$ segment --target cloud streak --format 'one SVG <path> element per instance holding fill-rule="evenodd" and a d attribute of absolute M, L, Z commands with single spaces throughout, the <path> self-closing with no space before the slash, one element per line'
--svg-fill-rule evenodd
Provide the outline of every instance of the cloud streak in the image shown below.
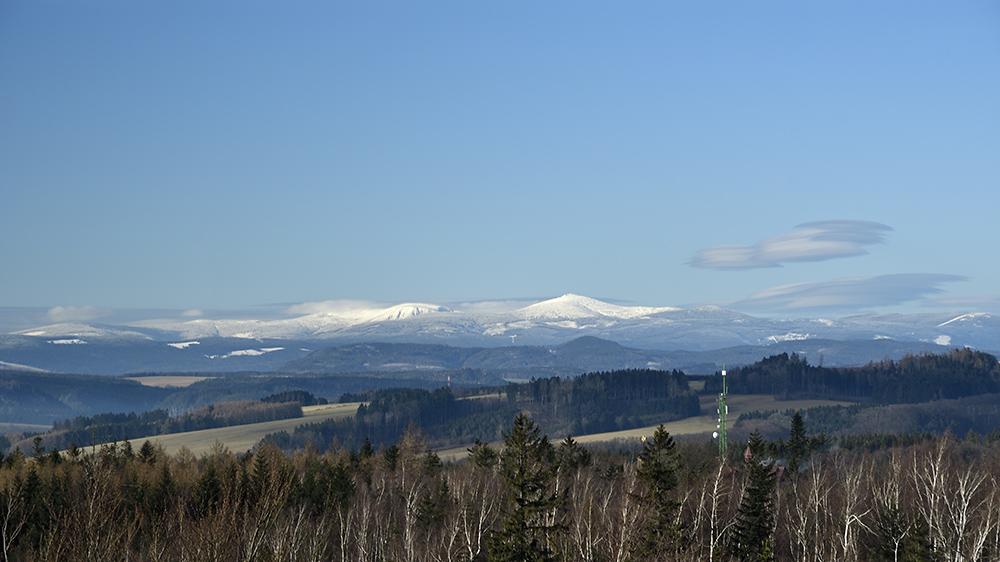
<path fill-rule="evenodd" d="M 747 269 L 777 267 L 786 262 L 817 261 L 861 255 L 868 253 L 863 246 L 884 242 L 885 231 L 892 231 L 891 227 L 876 222 L 853 220 L 829 220 L 799 224 L 793 231 L 765 239 L 751 245 L 721 245 L 699 250 L 689 264 L 695 267 L 714 269 Z"/>
<path fill-rule="evenodd" d="M 1000 312 L 1000 296 L 996 295 L 970 295 L 966 296 L 941 297 L 934 299 L 929 299 L 921 305 L 933 308 L 946 308 L 950 310 L 968 310 L 991 311 Z"/>
<path fill-rule="evenodd" d="M 96 308 L 92 306 L 75 307 L 71 306 L 69 307 L 57 306 L 48 310 L 46 315 L 50 321 L 58 323 L 73 322 L 86 322 L 91 320 L 109 315 L 109 311 Z"/>
<path fill-rule="evenodd" d="M 942 293 L 941 284 L 967 280 L 967 277 L 945 274 L 916 273 L 912 274 L 896 274 L 867 277 L 850 277 L 821 282 L 799 283 L 775 287 L 755 293 L 729 306 L 739 310 L 776 312 L 799 311 L 847 311 L 897 305 L 921 299 L 928 295 Z"/>

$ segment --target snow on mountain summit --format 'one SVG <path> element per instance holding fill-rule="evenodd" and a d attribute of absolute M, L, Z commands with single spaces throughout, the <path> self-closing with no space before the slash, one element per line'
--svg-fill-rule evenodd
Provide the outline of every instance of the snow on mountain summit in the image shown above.
<path fill-rule="evenodd" d="M 375 322 L 400 320 L 430 313 L 453 312 L 449 308 L 442 306 L 427 304 L 407 303 L 390 307 L 376 312 L 364 321 L 369 322 Z"/>
<path fill-rule="evenodd" d="M 675 311 L 680 309 L 665 307 L 660 308 L 636 306 L 632 307 L 615 305 L 591 298 L 569 293 L 557 298 L 544 301 L 516 310 L 512 314 L 527 320 L 550 320 L 577 319 L 597 317 L 607 317 L 617 319 L 630 319 L 639 318 L 660 312 Z"/>

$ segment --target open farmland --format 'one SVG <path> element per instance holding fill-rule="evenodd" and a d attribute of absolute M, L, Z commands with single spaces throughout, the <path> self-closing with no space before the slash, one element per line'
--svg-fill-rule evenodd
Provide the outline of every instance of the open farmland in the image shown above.
<path fill-rule="evenodd" d="M 849 402 L 814 399 L 790 400 L 779 400 L 770 395 L 728 395 L 727 402 L 729 406 L 728 427 L 732 428 L 740 414 L 753 411 L 780 410 L 803 410 L 819 406 L 849 405 Z M 707 414 L 662 424 L 671 435 L 685 435 L 708 434 L 716 430 L 716 395 L 701 396 L 701 408 Z M 622 439 L 639 439 L 643 436 L 651 436 L 659 424 L 646 427 L 587 435 L 573 436 L 574 440 L 582 444 L 606 442 Z M 467 451 L 467 446 L 437 451 L 442 461 L 455 461 L 465 458 Z"/>
<path fill-rule="evenodd" d="M 146 376 L 124 377 L 128 380 L 138 382 L 143 385 L 161 388 L 184 388 L 193 384 L 213 377 L 204 376 L 182 375 L 150 375 Z"/>
<path fill-rule="evenodd" d="M 349 403 L 303 407 L 304 417 L 244 425 L 157 436 L 136 440 L 132 446 L 139 447 L 147 440 L 161 444 L 169 454 L 176 454 L 183 444 L 197 456 L 209 452 L 217 441 L 235 452 L 247 451 L 255 445 L 267 434 L 283 431 L 292 431 L 296 426 L 352 416 L 357 410 L 359 403 Z M 741 413 L 759 410 L 803 410 L 818 406 L 851 404 L 847 402 L 814 399 L 796 400 L 780 400 L 768 395 L 730 395 L 728 399 L 730 428 Z M 704 415 L 666 423 L 665 428 L 673 435 L 708 434 L 716 429 L 715 410 L 716 398 L 712 396 L 703 396 L 700 401 Z M 645 435 L 652 435 L 658 425 L 596 434 L 573 436 L 581 444 L 613 441 L 621 439 L 638 439 Z M 456 461 L 465 458 L 468 445 L 437 451 L 443 461 Z"/>
<path fill-rule="evenodd" d="M 356 414 L 359 403 L 346 403 L 344 404 L 332 404 L 303 407 L 303 417 L 252 424 L 156 436 L 137 440 L 132 446 L 139 447 L 147 440 L 163 446 L 168 454 L 175 455 L 182 446 L 186 446 L 197 456 L 207 453 L 217 441 L 221 443 L 234 452 L 241 452 L 249 450 L 268 434 L 283 431 L 291 431 L 298 425 L 321 422 L 330 419 L 345 418 Z"/>

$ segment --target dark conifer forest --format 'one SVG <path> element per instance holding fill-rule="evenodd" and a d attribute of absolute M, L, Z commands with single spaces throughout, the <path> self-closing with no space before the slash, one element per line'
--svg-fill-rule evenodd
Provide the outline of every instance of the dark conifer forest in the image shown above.
<path fill-rule="evenodd" d="M 788 470 L 791 447 L 783 449 L 756 437 L 722 463 L 711 441 L 676 443 L 662 427 L 638 449 L 586 449 L 569 437 L 555 444 L 523 413 L 508 422 L 498 444 L 477 443 L 464 463 L 443 465 L 416 426 L 408 428 L 392 446 L 318 449 L 309 446 L 287 454 L 270 443 L 238 456 L 221 445 L 199 459 L 184 451 L 172 457 L 148 443 L 136 451 L 129 442 L 59 454 L 39 448 L 29 455 L 11 454 L 0 463 L 0 534 L 5 560 L 221 560 L 375 560 L 379 561 L 496 560 L 694 560 L 999 560 L 1000 551 L 1000 441 L 977 436 L 963 439 L 947 434 L 869 449 L 798 448 L 798 470 Z"/>
<path fill-rule="evenodd" d="M 732 372 L 730 391 L 765 391 L 784 379 L 788 395 L 852 395 L 869 400 L 857 406 L 781 413 L 749 413 L 737 421 L 750 438 L 731 442 L 724 458 L 708 436 L 675 440 L 662 425 L 645 439 L 587 447 L 573 440 L 573 433 L 648 426 L 651 420 L 681 419 L 701 412 L 684 373 L 646 370 L 594 373 L 570 379 L 552 378 L 470 392 L 448 389 L 389 389 L 344 395 L 341 400 L 365 403 L 354 418 L 272 436 L 249 452 L 231 452 L 221 443 L 199 458 L 184 449 L 172 456 L 149 442 L 136 449 L 128 439 L 100 446 L 71 444 L 64 452 L 47 446 L 40 435 L 0 459 L 0 538 L 5 561 L 130 560 L 306 561 L 321 560 L 427 561 L 734 561 L 787 560 L 1000 561 L 1000 431 L 951 430 L 841 434 L 831 430 L 879 408 L 916 408 L 922 396 L 944 403 L 991 399 L 998 373 L 995 357 L 960 350 L 946 356 L 918 356 L 851 369 L 812 368 L 795 356 L 778 356 Z M 55 424 L 65 434 L 98 424 L 160 427 L 174 419 L 161 413 L 80 417 Z M 266 397 L 249 408 L 259 415 L 293 415 L 316 396 L 297 392 Z M 470 443 L 466 460 L 444 463 L 434 449 L 455 440 Z M 211 423 L 212 412 L 230 411 L 222 405 L 190 412 L 191 423 Z M 779 418 L 786 422 L 779 435 L 767 438 L 758 428 Z M 923 388 L 908 391 L 907 380 Z"/>

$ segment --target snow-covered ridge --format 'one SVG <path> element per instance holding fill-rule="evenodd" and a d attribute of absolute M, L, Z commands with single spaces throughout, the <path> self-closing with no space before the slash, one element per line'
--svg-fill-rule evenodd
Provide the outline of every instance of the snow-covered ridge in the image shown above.
<path fill-rule="evenodd" d="M 970 319 L 974 319 L 989 316 L 987 313 L 967 313 L 969 314 L 964 314 L 942 323 L 937 325 L 937 327 L 942 327 L 951 323 Z"/>
<path fill-rule="evenodd" d="M 252 343 L 256 340 L 321 340 L 320 346 L 360 342 L 436 343 L 460 346 L 556 345 L 584 335 L 597 337 L 640 349 L 718 349 L 731 346 L 770 344 L 804 339 L 857 340 L 893 339 L 900 341 L 936 342 L 947 346 L 966 346 L 989 351 L 1000 351 L 1000 315 L 985 313 L 870 314 L 836 319 L 777 319 L 759 318 L 717 306 L 686 308 L 634 306 L 622 306 L 575 294 L 570 294 L 517 308 L 469 306 L 469 310 L 426 303 L 379 304 L 366 301 L 332 301 L 295 305 L 285 310 L 286 317 L 271 319 L 198 319 L 152 320 L 135 323 L 129 327 L 79 324 L 60 324 L 29 329 L 14 335 L 39 342 L 73 340 L 95 344 L 105 337 L 153 339 L 178 350 L 209 346 L 208 338 L 242 338 L 248 343 L 232 346 L 242 351 L 257 351 L 280 343 Z M 221 353 L 215 349 L 201 353 Z M 0 355 L 0 360 L 13 360 Z"/>
<path fill-rule="evenodd" d="M 147 335 L 129 329 L 112 326 L 100 326 L 78 323 L 59 323 L 46 326 L 15 332 L 13 334 L 31 337 L 45 337 L 53 339 L 68 339 L 92 337 L 116 337 L 150 339 Z"/>
<path fill-rule="evenodd" d="M 681 309 L 666 307 L 660 308 L 636 306 L 619 306 L 594 299 L 573 294 L 567 294 L 560 297 L 548 300 L 519 309 L 510 314 L 526 320 L 568 320 L 585 318 L 604 317 L 623 320 L 639 318 L 662 312 L 676 311 Z"/>
<path fill-rule="evenodd" d="M 446 312 L 452 312 L 451 309 L 441 306 L 426 304 L 402 304 L 396 306 L 390 307 L 376 312 L 366 319 L 365 322 L 375 322 L 401 320 L 427 314 Z"/>

